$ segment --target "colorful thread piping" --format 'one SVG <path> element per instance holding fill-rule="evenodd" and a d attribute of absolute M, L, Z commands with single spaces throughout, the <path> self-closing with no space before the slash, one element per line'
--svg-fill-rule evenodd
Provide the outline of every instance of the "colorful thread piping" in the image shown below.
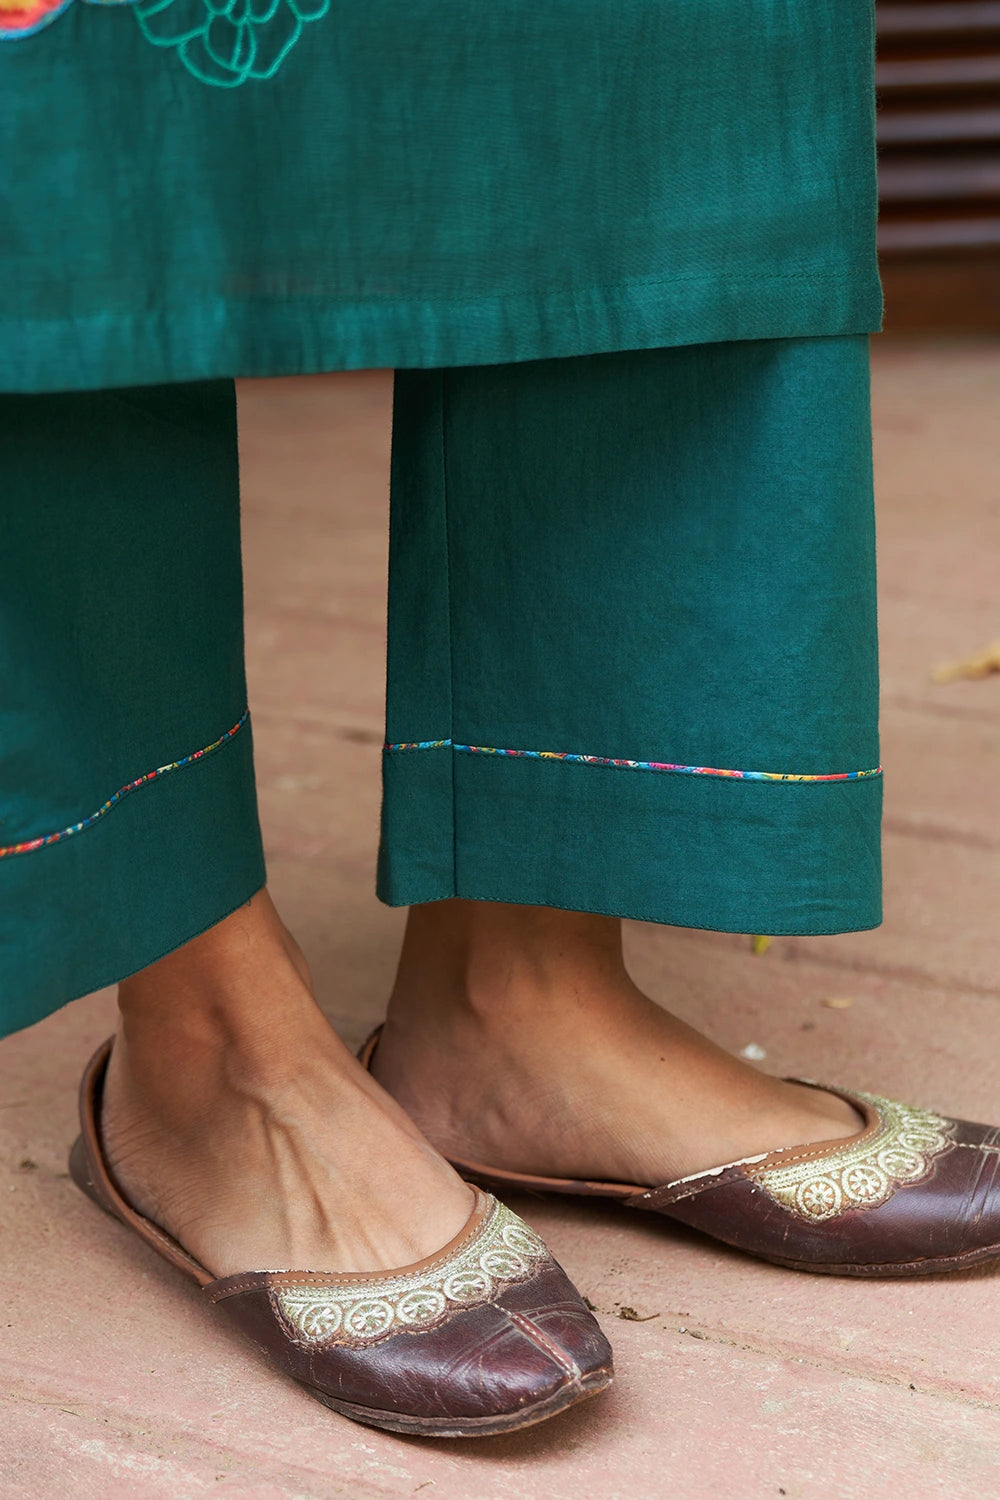
<path fill-rule="evenodd" d="M 181 769 L 213 753 L 230 740 L 243 728 L 249 717 L 248 707 L 233 727 L 213 743 L 178 760 L 146 773 L 118 790 L 103 806 L 90 816 L 61 830 L 27 841 L 0 848 L 0 859 L 27 853 L 58 843 L 89 828 L 103 818 L 131 792 L 174 771 Z"/>
<path fill-rule="evenodd" d="M 446 739 L 432 741 L 385 744 L 385 753 L 392 753 L 450 748 L 457 753 L 557 761 L 602 767 L 706 777 L 741 779 L 756 781 L 815 783 L 859 780 L 881 775 L 882 768 L 818 775 L 727 769 L 656 762 L 609 758 L 576 753 L 500 748 L 462 744 Z"/>

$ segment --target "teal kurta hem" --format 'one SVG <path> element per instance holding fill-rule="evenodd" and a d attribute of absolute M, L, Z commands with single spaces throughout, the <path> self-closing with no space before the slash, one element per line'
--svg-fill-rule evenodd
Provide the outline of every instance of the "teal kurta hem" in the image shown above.
<path fill-rule="evenodd" d="M 502 364 L 537 359 L 704 343 L 866 332 L 880 327 L 882 304 L 879 282 L 854 276 L 803 272 L 778 276 L 702 277 L 571 291 L 533 292 L 467 301 L 357 301 L 318 304 L 292 296 L 275 303 L 215 299 L 117 316 L 101 313 L 67 323 L 0 320 L 0 391 L 90 390 L 129 383 L 129 371 L 143 371 L 142 384 L 156 376 L 187 383 L 235 372 L 247 377 L 314 374 L 335 369 L 434 368 L 456 364 Z"/>
<path fill-rule="evenodd" d="M 216 88 L 183 64 L 175 41 L 207 11 L 203 0 L 137 5 L 71 5 L 40 31 L 0 43 L 0 131 L 5 167 L 0 194 L 0 390 L 32 392 L 373 366 L 433 368 L 744 339 L 840 335 L 877 328 L 881 306 L 876 257 L 872 0 L 549 0 L 502 0 L 476 7 L 463 0 L 337 0 L 310 16 L 272 74 Z M 216 15 L 209 40 L 236 23 Z"/>

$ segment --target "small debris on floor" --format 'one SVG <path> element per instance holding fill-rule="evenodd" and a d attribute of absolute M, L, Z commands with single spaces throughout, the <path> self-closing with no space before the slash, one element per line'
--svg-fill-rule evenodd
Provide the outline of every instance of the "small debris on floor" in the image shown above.
<path fill-rule="evenodd" d="M 941 684 L 963 679 L 980 679 L 1000 671 L 1000 640 L 996 640 L 976 655 L 969 658 L 940 666 L 932 671 L 931 676 L 932 683 Z"/>
<path fill-rule="evenodd" d="M 761 1061 L 765 1059 L 767 1055 L 765 1050 L 757 1044 L 751 1042 L 742 1048 L 739 1055 L 743 1058 L 750 1061 Z"/>
<path fill-rule="evenodd" d="M 621 1305 L 618 1309 L 617 1316 L 621 1319 L 626 1321 L 639 1323 L 653 1320 L 661 1315 L 657 1312 L 644 1316 L 637 1313 L 635 1309 L 626 1305 Z"/>
<path fill-rule="evenodd" d="M 587 1296 L 581 1294 L 581 1299 L 588 1310 L 592 1312 L 596 1312 L 597 1308 Z"/>
<path fill-rule="evenodd" d="M 821 1003 L 824 1007 L 837 1010 L 842 1010 L 851 1008 L 854 1003 L 852 997 L 829 997 L 822 999 Z"/>
<path fill-rule="evenodd" d="M 31 1158 L 25 1156 L 18 1164 L 18 1170 L 22 1172 L 34 1171 L 38 1169 L 38 1164 Z"/>
<path fill-rule="evenodd" d="M 765 954 L 768 950 L 772 942 L 772 937 L 764 935 L 755 935 L 752 940 L 752 945 L 753 953 L 759 956 Z"/>
<path fill-rule="evenodd" d="M 336 732 L 341 739 L 354 743 L 368 745 L 381 744 L 383 740 L 383 735 L 366 728 L 351 726 L 342 726 Z"/>

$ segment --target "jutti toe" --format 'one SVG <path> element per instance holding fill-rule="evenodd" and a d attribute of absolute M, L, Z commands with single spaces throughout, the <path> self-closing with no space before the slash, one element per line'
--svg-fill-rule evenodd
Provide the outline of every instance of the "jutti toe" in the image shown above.
<path fill-rule="evenodd" d="M 84 1193 L 200 1286 L 208 1299 L 265 1353 L 270 1363 L 336 1412 L 365 1424 L 404 1434 L 459 1437 L 487 1435 L 531 1426 L 606 1388 L 614 1376 L 610 1346 L 573 1285 L 529 1226 L 489 1194 L 478 1192 L 470 1219 L 459 1235 L 432 1257 L 387 1273 L 335 1273 L 304 1270 L 253 1270 L 217 1279 L 157 1225 L 132 1209 L 118 1188 L 104 1158 L 99 1125 L 100 1102 L 110 1043 L 100 1047 L 84 1074 L 80 1094 L 81 1135 L 70 1157 L 71 1174 Z"/>

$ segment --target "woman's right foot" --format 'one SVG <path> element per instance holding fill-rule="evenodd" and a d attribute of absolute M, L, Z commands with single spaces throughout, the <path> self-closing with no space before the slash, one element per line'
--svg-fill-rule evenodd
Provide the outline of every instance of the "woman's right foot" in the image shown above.
<path fill-rule="evenodd" d="M 314 1003 L 307 969 L 264 892 L 245 908 L 121 986 L 119 1036 L 92 1058 L 81 1088 L 81 1137 L 70 1157 L 71 1174 L 83 1191 L 201 1285 L 209 1299 L 284 1372 L 337 1412 L 375 1427 L 414 1435 L 473 1436 L 512 1431 L 538 1423 L 605 1388 L 612 1379 L 612 1352 L 595 1319 L 537 1235 L 504 1205 L 464 1184 L 336 1038 Z"/>
<path fill-rule="evenodd" d="M 295 1267 L 329 1272 L 388 1271 L 432 1255 L 463 1229 L 473 1207 L 473 1194 L 393 1101 L 345 1048 L 317 1007 L 302 957 L 286 933 L 265 891 L 226 920 L 120 986 L 120 1025 L 106 1075 L 101 1129 L 106 1159 L 127 1202 L 166 1231 L 217 1278 L 258 1267 Z"/>

